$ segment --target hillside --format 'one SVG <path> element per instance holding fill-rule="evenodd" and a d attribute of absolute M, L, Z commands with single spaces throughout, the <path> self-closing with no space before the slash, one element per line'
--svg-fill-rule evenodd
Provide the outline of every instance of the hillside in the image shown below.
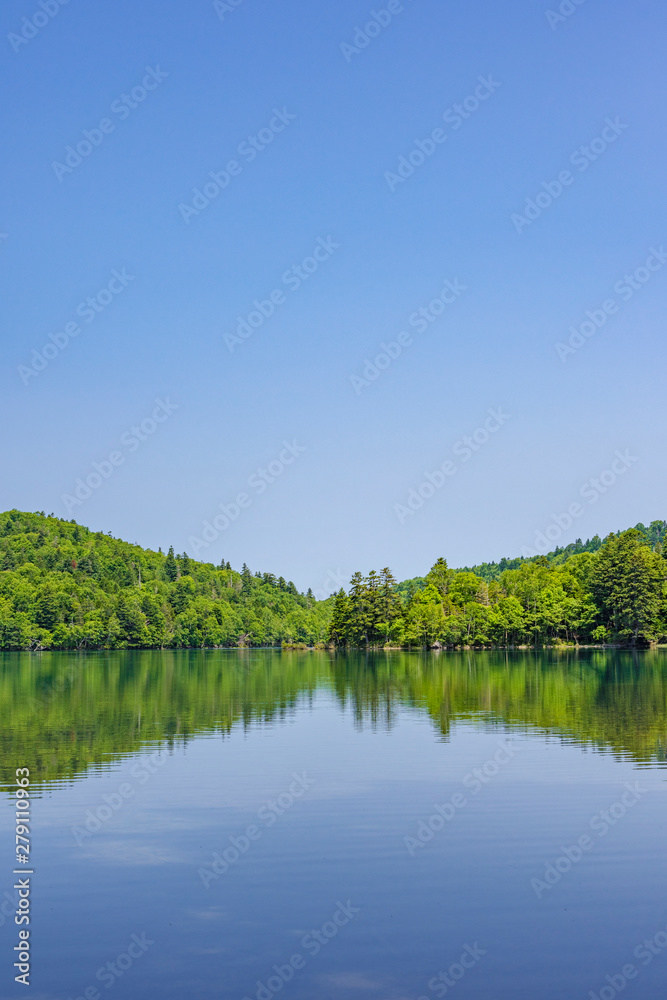
<path fill-rule="evenodd" d="M 205 646 L 274 645 L 285 641 L 316 643 L 325 639 L 329 615 L 328 604 L 299 593 L 293 583 L 266 573 L 253 575 L 246 566 L 239 574 L 226 563 L 219 566 L 195 561 L 184 555 L 151 551 L 58 518 L 14 510 L 0 514 L 0 649 L 192 648 Z"/>
<path fill-rule="evenodd" d="M 508 560 L 463 570 L 449 570 L 445 559 L 438 559 L 427 575 L 397 584 L 389 569 L 353 576 L 348 594 L 343 591 L 323 602 L 298 592 L 294 584 L 270 573 L 251 572 L 245 564 L 240 573 L 223 561 L 220 566 L 193 560 L 185 554 L 154 552 L 42 513 L 13 511 L 0 514 L 0 650 L 69 650 L 267 646 L 298 643 L 352 647 L 495 646 L 609 642 L 644 646 L 667 638 L 667 563 L 662 553 L 665 521 L 574 544 L 536 558 Z"/>
<path fill-rule="evenodd" d="M 550 564 L 561 565 L 573 555 L 588 552 L 592 553 L 596 552 L 602 547 L 603 541 L 598 534 L 584 542 L 580 539 L 563 547 L 558 547 L 544 556 Z M 505 570 L 518 569 L 521 564 L 542 558 L 538 555 L 525 557 L 518 557 L 513 559 L 503 558 L 497 563 L 485 563 L 465 569 L 473 572 L 487 581 L 498 579 Z M 658 520 L 650 523 L 647 528 L 641 521 L 635 527 L 653 550 L 662 545 L 667 531 L 667 522 L 663 520 Z M 617 538 L 622 532 L 616 532 Z"/>

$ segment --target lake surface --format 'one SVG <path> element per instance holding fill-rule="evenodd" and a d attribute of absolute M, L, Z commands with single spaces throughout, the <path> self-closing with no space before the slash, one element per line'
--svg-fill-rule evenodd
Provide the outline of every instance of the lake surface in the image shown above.
<path fill-rule="evenodd" d="M 374 656 L 248 650 L 242 651 L 0 654 L 1 767 L 0 886 L 0 998 L 220 998 L 260 1000 L 414 1000 L 446 996 L 494 1000 L 610 1000 L 620 993 L 635 1000 L 663 997 L 667 978 L 667 653 L 381 653 Z M 10 796 L 17 767 L 29 767 L 32 786 L 31 986 L 14 984 L 14 807 Z"/>

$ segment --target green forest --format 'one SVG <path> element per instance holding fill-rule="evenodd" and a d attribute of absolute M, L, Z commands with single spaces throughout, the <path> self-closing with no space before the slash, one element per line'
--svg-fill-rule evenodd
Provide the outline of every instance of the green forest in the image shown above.
<path fill-rule="evenodd" d="M 0 649 L 13 651 L 196 648 L 297 645 L 343 648 L 444 648 L 613 644 L 641 647 L 667 641 L 667 560 L 662 552 L 667 525 L 663 520 L 556 550 L 551 554 L 458 570 L 452 569 L 439 557 L 426 576 L 398 583 L 389 569 L 354 574 L 348 591 L 317 602 L 310 591 L 301 594 L 292 582 L 267 572 L 235 571 L 225 560 L 218 566 L 169 551 L 151 551 L 55 517 L 13 510 L 0 514 Z"/>

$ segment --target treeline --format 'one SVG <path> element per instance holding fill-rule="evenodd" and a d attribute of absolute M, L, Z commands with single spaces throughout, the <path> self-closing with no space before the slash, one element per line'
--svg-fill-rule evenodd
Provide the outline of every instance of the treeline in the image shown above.
<path fill-rule="evenodd" d="M 14 510 L 0 514 L 0 650 L 166 648 L 278 645 L 284 642 L 313 644 L 325 641 L 330 613 L 328 605 L 298 591 L 293 583 L 268 573 L 252 573 L 245 565 L 240 573 L 223 561 L 220 566 L 194 561 L 185 554 L 155 552 L 89 530 L 73 522 Z"/>
<path fill-rule="evenodd" d="M 550 564 L 562 564 L 573 555 L 585 552 L 595 553 L 603 546 L 603 540 L 597 534 L 584 542 L 579 538 L 574 542 L 562 547 L 557 547 L 553 551 L 545 553 L 545 557 Z M 486 562 L 476 566 L 463 568 L 474 573 L 488 581 L 498 579 L 504 571 L 511 569 L 517 569 L 526 562 L 534 561 L 535 556 L 504 558 L 495 564 Z M 639 531 L 646 543 L 655 550 L 658 546 L 662 547 L 667 531 L 667 522 L 663 520 L 652 521 L 648 527 L 641 522 L 635 525 L 635 530 Z"/>
<path fill-rule="evenodd" d="M 472 647 L 598 643 L 644 646 L 667 639 L 667 563 L 661 552 L 663 532 L 653 546 L 643 531 L 634 529 L 608 536 L 596 551 L 582 551 L 561 561 L 540 556 L 501 572 L 498 579 L 487 579 L 469 570 L 452 571 L 443 558 L 438 559 L 424 580 L 410 580 L 399 587 L 388 569 L 353 577 L 348 595 L 341 588 L 335 600 L 327 639 L 336 646 L 371 647 L 388 645 L 404 647 Z"/>
<path fill-rule="evenodd" d="M 623 532 L 568 555 L 566 549 L 524 561 L 493 576 L 467 570 L 453 571 L 439 558 L 427 576 L 398 584 L 389 569 L 353 577 L 348 591 L 318 602 L 310 591 L 301 594 L 292 582 L 265 572 L 235 571 L 224 559 L 220 565 L 195 561 L 184 554 L 155 552 L 44 514 L 0 513 L 0 650 L 63 650 L 197 648 L 328 644 L 337 647 L 474 647 L 606 643 L 644 646 L 667 639 L 666 561 L 662 554 L 665 521 Z"/>

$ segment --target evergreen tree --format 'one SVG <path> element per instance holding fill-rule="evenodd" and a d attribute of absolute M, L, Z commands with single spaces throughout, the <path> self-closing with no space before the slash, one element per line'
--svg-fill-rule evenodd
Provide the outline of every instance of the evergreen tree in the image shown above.
<path fill-rule="evenodd" d="M 244 562 L 242 569 L 241 577 L 242 579 L 242 594 L 247 597 L 252 592 L 253 580 L 252 573 L 248 567 Z"/>
<path fill-rule="evenodd" d="M 428 583 L 434 586 L 443 599 L 447 596 L 452 578 L 454 574 L 448 567 L 446 560 L 440 556 L 427 575 L 426 579 Z"/>
<path fill-rule="evenodd" d="M 353 575 L 350 582 L 348 626 L 347 631 L 348 642 L 354 645 L 368 644 L 368 621 L 367 590 L 364 578 L 358 570 Z"/>
<path fill-rule="evenodd" d="M 375 644 L 380 638 L 382 634 L 381 624 L 382 620 L 382 605 L 380 576 L 376 571 L 372 570 L 365 579 L 365 631 L 367 644 Z"/>
<path fill-rule="evenodd" d="M 335 597 L 332 615 L 327 636 L 327 641 L 337 646 L 345 645 L 349 641 L 348 636 L 350 625 L 350 612 L 351 608 L 350 601 L 342 587 Z"/>
<path fill-rule="evenodd" d="M 170 545 L 164 566 L 164 571 L 167 582 L 173 582 L 177 579 L 179 574 L 178 567 L 174 554 L 174 547 Z"/>
<path fill-rule="evenodd" d="M 381 626 L 384 633 L 384 642 L 388 642 L 392 623 L 400 616 L 402 608 L 397 589 L 397 582 L 389 568 L 385 567 L 381 570 L 379 592 L 379 610 Z"/>

